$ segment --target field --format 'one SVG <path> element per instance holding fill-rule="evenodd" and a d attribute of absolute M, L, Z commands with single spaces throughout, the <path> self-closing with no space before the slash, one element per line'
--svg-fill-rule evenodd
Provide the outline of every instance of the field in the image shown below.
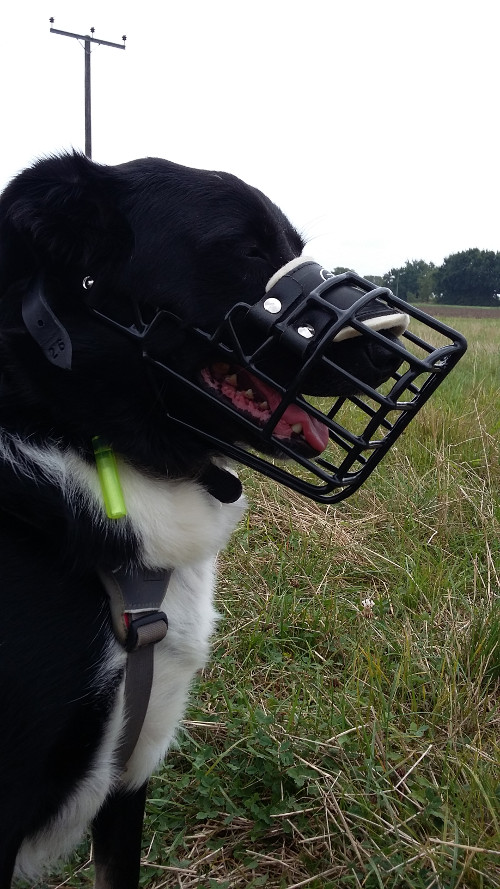
<path fill-rule="evenodd" d="M 499 486 L 500 318 L 449 318 L 469 339 L 469 351 L 364 487 L 350 500 L 334 508 L 315 505 L 248 472 L 244 473 L 251 509 L 220 561 L 218 605 L 222 617 L 210 667 L 198 680 L 177 748 L 151 783 L 144 839 L 142 885 L 151 889 L 235 889 L 266 886 L 270 889 L 376 889 L 492 889 L 500 886 L 500 509 Z M 87 843 L 62 876 L 43 886 L 90 887 L 92 874 Z"/>
<path fill-rule="evenodd" d="M 451 325 L 452 319 L 463 318 L 486 319 L 488 318 L 500 321 L 500 307 L 461 306 L 449 306 L 442 304 L 427 304 L 419 303 L 417 306 L 437 318 L 448 318 Z M 458 323 L 455 319 L 452 323 L 456 326 Z"/>

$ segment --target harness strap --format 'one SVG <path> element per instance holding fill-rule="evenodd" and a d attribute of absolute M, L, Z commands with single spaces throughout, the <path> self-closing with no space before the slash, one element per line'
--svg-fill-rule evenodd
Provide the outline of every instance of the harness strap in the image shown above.
<path fill-rule="evenodd" d="M 137 744 L 147 711 L 152 687 L 154 667 L 154 645 L 165 637 L 168 627 L 167 615 L 160 610 L 172 573 L 170 569 L 151 571 L 128 570 L 120 568 L 112 572 L 99 572 L 109 598 L 113 628 L 118 640 L 128 653 L 126 669 L 124 698 L 126 719 L 125 730 L 118 752 L 119 765 L 124 769 Z"/>

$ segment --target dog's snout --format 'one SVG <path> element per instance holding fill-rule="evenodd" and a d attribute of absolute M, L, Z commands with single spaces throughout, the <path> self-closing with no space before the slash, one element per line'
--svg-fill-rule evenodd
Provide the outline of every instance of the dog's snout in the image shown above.
<path fill-rule="evenodd" d="M 402 363 L 401 355 L 392 348 L 390 344 L 398 342 L 399 337 L 392 332 L 384 333 L 384 335 L 387 340 L 387 345 L 377 339 L 370 338 L 366 345 L 367 356 L 372 365 L 385 379 L 394 373 Z"/>

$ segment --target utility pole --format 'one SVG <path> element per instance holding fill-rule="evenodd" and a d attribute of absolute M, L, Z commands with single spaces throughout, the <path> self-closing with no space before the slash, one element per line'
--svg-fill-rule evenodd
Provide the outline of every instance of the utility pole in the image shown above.
<path fill-rule="evenodd" d="M 84 42 L 85 69 L 85 153 L 87 157 L 92 158 L 91 121 L 91 44 L 94 43 L 124 50 L 125 48 L 126 35 L 122 36 L 122 44 L 101 40 L 89 35 L 83 35 L 60 30 L 51 27 L 49 32 L 73 38 Z M 93 26 L 90 30 L 92 36 L 95 32 Z M 51 25 L 55 24 L 52 16 L 50 20 Z"/>

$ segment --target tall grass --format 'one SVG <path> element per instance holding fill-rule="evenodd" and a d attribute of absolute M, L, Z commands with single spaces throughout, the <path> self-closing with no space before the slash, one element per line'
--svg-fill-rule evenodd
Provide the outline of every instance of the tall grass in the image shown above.
<path fill-rule="evenodd" d="M 320 507 L 245 471 L 244 476 L 251 509 L 221 559 L 218 605 L 222 618 L 211 664 L 198 682 L 178 745 L 151 784 L 144 839 L 143 886 L 193 889 L 268 887 L 435 889 L 484 889 L 500 886 L 500 550 L 499 545 L 500 321 L 454 319 L 469 340 L 470 350 L 365 486 L 350 500 L 335 507 Z M 86 846 L 65 876 L 71 886 L 90 885 Z"/>

